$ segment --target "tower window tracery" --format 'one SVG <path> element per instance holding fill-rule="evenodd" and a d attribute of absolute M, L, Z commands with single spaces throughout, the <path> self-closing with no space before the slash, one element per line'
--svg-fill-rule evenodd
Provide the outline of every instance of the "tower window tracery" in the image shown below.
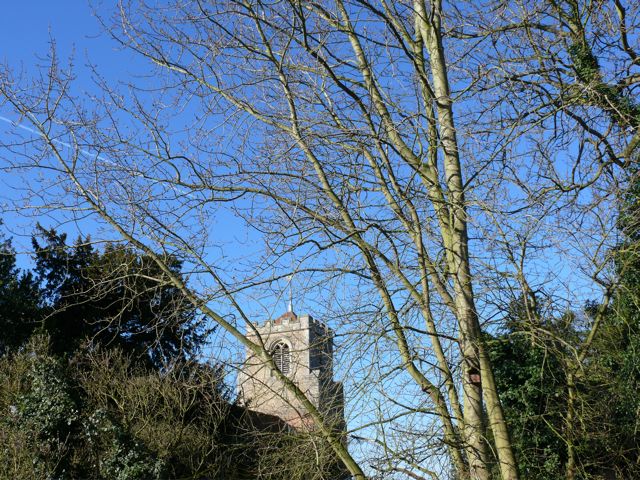
<path fill-rule="evenodd" d="M 289 374 L 290 370 L 290 365 L 291 361 L 290 354 L 290 348 L 285 342 L 279 341 L 281 342 L 277 342 L 273 348 L 273 358 L 274 362 L 279 370 L 285 375 Z"/>

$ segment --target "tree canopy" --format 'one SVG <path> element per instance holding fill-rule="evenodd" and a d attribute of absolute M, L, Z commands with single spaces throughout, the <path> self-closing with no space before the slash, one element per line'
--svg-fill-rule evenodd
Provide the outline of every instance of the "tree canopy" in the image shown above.
<path fill-rule="evenodd" d="M 159 368 L 167 362 L 183 360 L 197 354 L 203 344 L 205 329 L 201 318 L 194 307 L 163 275 L 150 259 L 123 245 L 107 243 L 101 251 L 95 249 L 89 238 L 78 238 L 74 245 L 67 245 L 66 235 L 39 227 L 32 240 L 35 263 L 34 271 L 20 272 L 15 265 L 15 257 L 8 240 L 4 244 L 0 264 L 2 279 L 0 295 L 4 349 L 21 347 L 35 331 L 49 335 L 52 350 L 58 354 L 71 354 L 87 341 L 103 347 L 116 347 L 142 361 Z M 181 263 L 176 259 L 168 259 L 167 264 L 174 274 L 180 275 Z"/>
<path fill-rule="evenodd" d="M 617 284 L 610 304 L 604 309 L 596 302 L 590 302 L 585 308 L 587 324 L 600 321 L 599 333 L 589 345 L 585 355 L 576 363 L 576 354 L 589 339 L 589 331 L 573 311 L 556 318 L 546 317 L 539 309 L 528 311 L 524 300 L 516 301 L 504 321 L 505 332 L 490 340 L 492 358 L 496 367 L 496 376 L 509 423 L 520 470 L 526 478 L 539 479 L 572 478 L 636 478 L 639 474 L 640 444 L 637 437 L 639 400 L 636 393 L 640 387 L 640 323 L 638 241 L 638 180 L 636 176 L 620 196 L 618 225 L 621 235 L 620 243 L 613 252 Z"/>
<path fill-rule="evenodd" d="M 16 257 L 9 240 L 4 240 L 0 245 L 0 328 L 2 332 L 0 339 L 0 355 L 8 350 L 20 346 L 29 336 L 37 325 L 41 317 L 39 298 L 40 292 L 37 281 L 31 272 L 25 273 L 19 271 L 16 267 Z"/>
<path fill-rule="evenodd" d="M 54 351 L 74 351 L 80 343 L 88 339 L 100 345 L 117 347 L 127 354 L 133 354 L 139 358 L 147 358 L 158 367 L 166 361 L 178 361 L 196 353 L 202 344 L 203 325 L 194 307 L 147 256 L 138 253 L 126 246 L 108 243 L 101 252 L 94 249 L 89 238 L 78 239 L 73 246 L 66 245 L 66 235 L 39 227 L 38 235 L 33 238 L 35 257 L 35 276 L 41 285 L 42 329 L 50 335 Z M 173 274 L 180 275 L 181 263 L 175 258 L 165 260 Z"/>

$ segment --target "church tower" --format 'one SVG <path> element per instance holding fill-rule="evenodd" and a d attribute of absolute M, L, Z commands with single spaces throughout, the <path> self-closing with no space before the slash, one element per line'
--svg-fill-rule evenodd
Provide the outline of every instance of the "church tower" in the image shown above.
<path fill-rule="evenodd" d="M 254 323 L 255 330 L 271 353 L 280 371 L 294 381 L 320 411 L 340 429 L 344 429 L 344 405 L 342 384 L 333 380 L 333 332 L 329 327 L 308 315 L 298 316 L 290 310 L 278 318 L 261 323 Z M 279 417 L 294 428 L 312 428 L 312 421 L 302 404 L 286 390 L 271 368 L 251 352 L 247 350 L 247 356 L 242 370 L 239 375 L 238 382 L 242 401 L 251 410 Z M 258 342 L 257 334 L 252 331 L 246 335 L 251 341 Z"/>

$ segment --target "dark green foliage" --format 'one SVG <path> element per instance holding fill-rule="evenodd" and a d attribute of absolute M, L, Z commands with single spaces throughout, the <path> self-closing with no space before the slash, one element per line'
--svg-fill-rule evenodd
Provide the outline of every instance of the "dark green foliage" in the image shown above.
<path fill-rule="evenodd" d="M 608 312 L 600 333 L 595 340 L 589 355 L 584 376 L 579 378 L 580 396 L 578 397 L 582 423 L 581 436 L 577 452 L 586 473 L 597 479 L 599 475 L 608 474 L 610 478 L 623 479 L 640 477 L 640 443 L 637 433 L 640 428 L 638 413 L 640 409 L 640 400 L 638 396 L 640 385 L 640 333 L 637 322 L 637 306 L 634 314 L 636 318 L 631 324 L 629 317 L 621 316 L 624 310 L 618 310 L 617 300 L 613 308 Z"/>
<path fill-rule="evenodd" d="M 592 389 L 593 404 L 599 405 L 597 421 L 590 437 L 591 441 L 585 449 L 600 454 L 599 469 L 614 471 L 618 478 L 637 478 L 640 474 L 640 415 L 640 397 L 638 393 L 640 389 L 640 181 L 637 170 L 632 175 L 629 187 L 622 196 L 618 223 L 623 239 L 614 253 L 614 260 L 619 283 L 612 301 L 606 312 L 600 333 L 595 339 L 589 356 L 588 375 L 588 386 Z M 592 305 L 590 310 L 595 310 L 598 305 Z"/>
<path fill-rule="evenodd" d="M 140 403 L 157 401 L 153 398 L 132 394 L 130 385 L 133 381 L 139 386 L 145 382 L 162 382 L 160 373 L 146 371 L 142 377 L 134 376 L 131 362 L 115 349 L 105 353 L 93 351 L 78 351 L 73 359 L 62 359 L 51 352 L 48 337 L 36 336 L 23 347 L 20 352 L 7 355 L 0 360 L 0 375 L 6 383 L 2 387 L 1 407 L 14 413 L 0 423 L 0 463 L 6 464 L 6 470 L 0 472 L 0 478 L 114 479 L 135 480 L 169 478 L 162 452 L 153 451 L 154 443 L 145 444 L 133 419 L 144 425 L 149 420 L 139 408 Z M 112 364 L 114 370 L 101 370 L 105 365 L 100 359 L 105 356 L 115 360 Z M 91 383 L 98 378 L 109 378 L 112 382 Z M 164 436 L 175 435 L 175 430 L 166 429 Z M 102 402 L 94 402 L 95 396 L 101 396 Z M 113 398 L 121 400 L 117 405 L 112 402 Z"/>
<path fill-rule="evenodd" d="M 2 478 L 70 478 L 70 456 L 73 432 L 77 429 L 79 417 L 78 403 L 71 386 L 64 363 L 59 359 L 42 353 L 48 346 L 46 340 L 41 337 L 35 337 L 23 346 L 20 354 L 8 354 L 0 358 L 0 378 L 2 382 L 2 392 L 0 406 L 8 415 L 0 420 L 0 463 L 5 463 L 5 470 L 0 470 Z"/>
<path fill-rule="evenodd" d="M 629 286 L 637 286 L 640 281 L 640 252 L 638 252 L 640 239 L 640 170 L 637 165 L 630 172 L 630 176 L 629 185 L 621 197 L 620 213 L 618 218 L 617 227 L 624 236 L 625 240 L 618 250 L 617 254 L 616 263 L 618 274 L 621 275 L 622 283 L 629 283 Z"/>
<path fill-rule="evenodd" d="M 188 479 L 335 479 L 340 470 L 330 447 L 311 433 L 293 433 L 280 419 L 251 412 L 233 403 L 223 381 L 224 369 L 195 362 L 192 357 L 204 340 L 195 309 L 151 259 L 124 246 L 111 244 L 96 252 L 87 238 L 68 246 L 65 235 L 39 227 L 33 242 L 36 263 L 35 274 L 18 272 L 9 242 L 3 242 L 0 257 L 0 326 L 2 330 L 0 360 L 0 411 L 10 413 L 0 416 L 0 479 L 54 479 L 129 480 L 181 478 Z M 167 259 L 175 275 L 180 275 L 181 263 L 175 259 Z"/>
<path fill-rule="evenodd" d="M 46 337 L 36 336 L 19 351 L 0 357 L 0 410 L 12 413 L 6 418 L 0 417 L 0 479 L 18 479 L 157 480 L 161 479 L 274 480 L 335 480 L 343 477 L 330 447 L 312 432 L 293 432 L 279 419 L 249 411 L 231 402 L 226 391 L 222 369 L 186 361 L 161 371 L 147 369 L 118 349 L 81 348 L 72 356 L 59 357 L 54 354 Z"/>
<path fill-rule="evenodd" d="M 39 227 L 33 241 L 36 267 L 33 272 L 21 272 L 16 267 L 16 258 L 9 241 L 0 242 L 0 354 L 23 345 L 36 330 L 44 332 L 50 337 L 52 350 L 58 354 L 72 354 L 88 338 L 97 345 L 116 347 L 155 367 L 196 353 L 203 342 L 205 332 L 194 307 L 150 258 L 122 245 L 108 243 L 101 252 L 94 249 L 88 239 L 78 239 L 72 247 L 66 244 L 66 235 Z M 180 276 L 181 263 L 173 258 L 167 261 L 176 276 Z"/>
<path fill-rule="evenodd" d="M 90 339 L 97 344 L 119 348 L 157 366 L 170 359 L 183 358 L 195 352 L 202 342 L 202 335 L 195 309 L 150 258 L 121 245 L 108 244 L 102 252 L 96 252 L 87 239 L 78 239 L 73 247 L 66 245 L 66 235 L 38 227 L 38 235 L 43 243 L 34 237 L 33 242 L 36 261 L 36 277 L 42 286 L 43 328 L 51 337 L 53 351 L 60 353 L 71 353 L 86 339 Z M 169 264 L 175 274 L 180 275 L 181 263 L 175 259 L 170 259 Z"/>
<path fill-rule="evenodd" d="M 587 83 L 593 81 L 600 73 L 600 68 L 598 60 L 593 54 L 591 48 L 590 48 L 582 42 L 578 42 L 571 45 L 568 49 L 569 54 L 573 62 L 575 70 L 580 80 Z"/>
<path fill-rule="evenodd" d="M 532 307 L 536 302 L 520 300 L 511 305 L 505 318 L 505 332 L 488 341 L 501 399 L 504 406 L 520 471 L 525 479 L 553 479 L 566 477 L 568 445 L 572 445 L 575 453 L 576 479 L 623 479 L 640 478 L 640 395 L 640 248 L 640 183 L 637 173 L 633 173 L 629 186 L 622 196 L 618 226 L 623 240 L 613 253 L 618 283 L 611 302 L 606 309 L 597 304 L 588 304 L 585 309 L 586 318 L 568 314 L 558 318 L 543 315 Z M 576 353 L 582 351 L 587 332 L 597 320 L 599 326 L 588 349 L 584 350 L 584 358 L 578 365 Z M 569 407 L 570 394 L 573 399 L 573 409 Z"/>
<path fill-rule="evenodd" d="M 54 357 L 34 354 L 30 359 L 30 369 L 26 380 L 29 387 L 28 392 L 20 397 L 18 403 L 18 409 L 19 419 L 42 441 L 64 439 L 69 430 L 70 425 L 77 419 L 77 405 L 72 397 L 71 392 L 64 368 L 60 360 Z"/>
<path fill-rule="evenodd" d="M 225 393 L 221 370 L 196 363 L 174 364 L 170 370 L 160 372 L 149 372 L 119 350 L 106 350 L 95 352 L 88 352 L 83 355 L 77 378 L 85 397 L 84 404 L 89 415 L 84 435 L 91 441 L 84 453 L 93 452 L 94 463 L 105 478 L 115 478 L 114 471 L 148 472 L 139 478 L 194 478 L 211 476 L 220 466 L 220 462 L 229 447 L 224 431 L 229 418 L 230 403 Z M 121 455 L 123 451 L 131 452 L 128 456 Z"/>
<path fill-rule="evenodd" d="M 568 52 L 578 79 L 584 84 L 589 86 L 585 89 L 583 85 L 576 92 L 583 96 L 586 103 L 600 107 L 622 128 L 632 127 L 637 129 L 640 125 L 640 107 L 634 95 L 627 91 L 621 86 L 605 82 L 602 78 L 600 65 L 590 46 L 586 44 L 583 39 L 569 46 Z"/>
<path fill-rule="evenodd" d="M 166 478 L 166 470 L 165 463 L 150 452 L 115 420 L 110 417 L 105 411 L 99 409 L 87 414 L 83 419 L 82 426 L 82 454 L 86 460 L 76 463 L 76 469 L 83 477 L 90 478 L 101 477 L 119 479 L 151 479 Z"/>
<path fill-rule="evenodd" d="M 563 413 L 565 409 L 565 376 L 556 346 L 549 342 L 539 342 L 534 333 L 524 311 L 524 302 L 516 302 L 511 306 L 509 314 L 505 320 L 506 332 L 488 341 L 489 351 L 494 367 L 494 372 L 511 435 L 520 473 L 524 478 L 536 480 L 561 478 L 566 458 L 566 449 L 562 438 L 563 424 Z M 539 312 L 534 312 L 539 322 Z"/>
<path fill-rule="evenodd" d="M 9 241 L 0 240 L 0 355 L 9 349 L 15 348 L 22 344 L 32 333 L 36 327 L 40 316 L 39 301 L 40 292 L 38 286 L 31 273 L 20 272 L 16 267 L 16 257 Z"/>
<path fill-rule="evenodd" d="M 575 352 L 584 339 L 584 333 L 574 315 L 566 315 L 557 320 L 539 319 L 538 325 L 526 321 L 507 321 L 508 331 L 488 341 L 490 355 L 494 364 L 496 379 L 510 430 L 520 471 L 526 479 L 551 480 L 566 477 L 567 447 L 569 441 L 574 447 L 578 467 L 577 478 L 584 479 L 612 478 L 621 480 L 640 476 L 640 444 L 638 440 L 640 401 L 637 393 L 640 389 L 640 340 L 639 289 L 635 287 L 633 296 L 626 290 L 620 290 L 612 307 L 607 313 L 583 364 L 575 369 Z M 574 372 L 575 391 L 574 416 L 570 421 L 568 372 Z M 592 305 L 585 310 L 594 312 L 598 305 Z"/>

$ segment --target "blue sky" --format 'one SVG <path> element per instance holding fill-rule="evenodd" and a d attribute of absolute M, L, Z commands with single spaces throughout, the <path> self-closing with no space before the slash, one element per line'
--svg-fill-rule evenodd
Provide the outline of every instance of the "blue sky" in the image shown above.
<path fill-rule="evenodd" d="M 0 20 L 0 62 L 8 65 L 14 70 L 22 71 L 28 76 L 36 73 L 37 66 L 47 64 L 45 59 L 51 39 L 55 39 L 57 50 L 62 61 L 74 57 L 74 70 L 78 76 L 77 86 L 81 89 L 92 90 L 90 72 L 87 66 L 88 62 L 94 63 L 100 72 L 111 82 L 127 79 L 134 70 L 143 68 L 141 61 L 130 53 L 121 51 L 115 42 L 106 35 L 95 14 L 94 9 L 107 16 L 114 10 L 115 2 L 90 2 L 83 0 L 26 0 L 5 2 Z M 29 250 L 28 236 L 32 233 L 35 220 L 13 216 L 10 210 L 13 192 L 2 187 L 13 180 L 3 177 L 0 181 L 0 209 L 5 208 L 0 214 L 9 235 L 13 236 L 16 246 Z M 0 119 L 0 135 L 15 127 Z M 0 107 L 0 117 L 16 120 L 7 110 Z M 21 264 L 28 265 L 28 257 L 22 255 Z M 76 232 L 67 230 L 71 238 L 76 237 Z M 230 223 L 228 216 L 220 220 Z M 46 225 L 46 219 L 39 219 Z"/>
<path fill-rule="evenodd" d="M 113 85 L 120 81 L 127 81 L 133 74 L 141 72 L 149 66 L 138 57 L 127 51 L 123 51 L 105 32 L 95 13 L 108 17 L 113 13 L 116 2 L 94 2 L 83 0 L 26 0 L 5 3 L 0 18 L 0 64 L 6 65 L 15 72 L 21 72 L 28 78 L 38 74 L 38 68 L 48 65 L 46 57 L 50 48 L 50 42 L 54 39 L 59 61 L 64 64 L 73 61 L 73 71 L 78 77 L 74 83 L 75 93 L 82 97 L 95 90 L 89 65 L 93 64 L 101 75 Z M 18 253 L 18 264 L 22 269 L 31 266 L 31 245 L 30 238 L 38 221 L 46 227 L 56 226 L 57 219 L 44 217 L 26 217 L 23 212 L 16 214 L 13 207 L 23 181 L 19 176 L 6 175 L 0 178 L 0 218 L 4 224 L 0 228 L 0 233 L 12 238 L 13 244 Z M 251 240 L 238 224 L 238 220 L 227 212 L 222 212 L 217 220 L 216 239 L 226 245 L 221 257 L 233 257 L 247 251 Z M 30 135 L 25 129 L 9 123 L 19 121 L 10 109 L 0 106 L 0 138 L 18 132 L 25 135 Z M 67 223 L 59 230 L 67 233 L 72 242 L 80 233 L 84 235 L 91 234 L 93 238 L 105 238 L 105 233 L 96 235 L 93 224 L 89 222 L 81 225 Z M 286 297 L 273 300 L 273 315 L 278 315 L 286 310 Z M 308 309 L 299 304 L 298 308 Z M 6 186 L 19 188 L 15 190 Z"/>
<path fill-rule="evenodd" d="M 112 14 L 115 2 L 106 2 L 102 5 L 92 6 L 85 0 L 26 0 L 5 2 L 0 20 L 0 64 L 8 66 L 12 71 L 23 73 L 27 79 L 38 74 L 38 68 L 48 66 L 47 55 L 53 38 L 60 62 L 64 64 L 73 59 L 73 71 L 78 77 L 74 83 L 75 93 L 86 98 L 85 94 L 96 90 L 89 65 L 93 64 L 101 75 L 112 84 L 129 79 L 133 73 L 142 71 L 148 65 L 130 52 L 121 50 L 115 41 L 106 34 L 95 15 L 94 8 L 104 15 Z M 21 195 L 22 177 L 5 173 L 0 176 L 0 234 L 11 239 L 17 252 L 18 267 L 25 269 L 33 266 L 31 254 L 32 249 L 30 238 L 38 221 L 46 227 L 54 227 L 58 222 L 57 218 L 39 216 L 29 217 L 23 212 L 15 212 L 16 199 Z M 228 214 L 222 214 L 217 220 L 216 237 L 226 245 L 225 251 L 219 253 L 221 259 L 241 254 L 242 249 L 249 249 L 248 238 L 238 231 L 237 221 Z M 0 105 L 0 144 L 4 138 L 12 138 L 16 132 L 26 136 L 31 135 L 25 128 L 11 123 L 19 120 L 11 110 Z M 66 223 L 57 230 L 67 233 L 69 241 L 73 241 L 80 234 L 84 235 L 91 234 L 93 238 L 116 238 L 104 232 L 96 233 L 94 223 L 90 221 L 83 224 Z M 280 297 L 267 300 L 273 307 L 272 315 L 276 316 L 286 310 L 287 298 Z M 6 152 L 0 152 L 0 163 L 5 159 Z M 263 311 L 260 320 L 266 319 Z M 223 335 L 219 329 L 217 335 Z"/>
<path fill-rule="evenodd" d="M 88 62 L 94 63 L 100 72 L 111 82 L 128 79 L 135 70 L 145 68 L 140 60 L 129 53 L 120 51 L 115 43 L 104 33 L 89 4 L 84 0 L 24 0 L 5 2 L 0 20 L 0 63 L 8 65 L 14 70 L 22 70 L 28 76 L 37 73 L 37 65 L 47 65 L 45 59 L 51 39 L 55 39 L 57 50 L 62 61 L 73 56 L 76 73 L 78 77 L 77 88 L 92 91 L 90 71 L 87 67 Z M 249 242 L 231 238 L 241 234 L 234 227 L 233 219 L 228 215 L 221 214 L 217 219 L 218 225 L 210 227 L 219 241 L 224 236 L 226 251 L 217 253 L 221 259 L 253 253 L 241 251 Z M 14 216 L 7 210 L 0 212 L 0 216 L 19 250 L 29 251 L 29 237 L 37 219 Z M 277 316 L 286 309 L 288 289 L 284 280 L 279 286 L 285 296 L 251 299 L 254 304 L 261 303 L 272 308 L 272 316 Z M 314 299 L 308 298 L 295 306 L 297 313 L 310 313 L 322 317 L 322 305 L 315 306 Z M 0 209 L 11 203 L 13 193 L 2 186 L 13 181 L 8 178 L 0 179 Z M 7 131 L 16 127 L 0 119 L 0 140 Z M 549 267 L 549 258 L 544 258 L 530 268 L 539 267 L 543 271 Z M 115 2 L 104 2 L 98 9 L 106 14 L 113 8 Z M 9 118 L 13 121 L 18 120 L 0 106 L 0 116 Z M 27 266 L 29 262 L 27 255 L 20 255 L 20 266 Z M 67 232 L 72 239 L 78 234 L 69 226 Z M 253 304 L 247 300 L 245 307 L 254 311 Z M 341 285 L 347 297 L 349 284 Z M 570 277 L 571 270 L 567 268 L 562 273 Z M 49 226 L 45 219 L 38 218 L 45 226 Z M 267 318 L 261 311 L 259 319 Z M 91 233 L 90 229 L 82 232 Z"/>
<path fill-rule="evenodd" d="M 78 86 L 83 89 L 91 90 L 90 73 L 87 67 L 88 61 L 92 61 L 110 79 L 114 80 L 126 74 L 126 69 L 132 64 L 122 59 L 131 58 L 129 54 L 117 50 L 113 42 L 103 33 L 102 28 L 93 12 L 93 7 L 83 0 L 64 0 L 56 1 L 34 0 L 4 2 L 0 22 L 0 63 L 7 66 L 15 73 L 21 73 L 28 77 L 38 74 L 38 67 L 48 65 L 46 58 L 53 38 L 61 62 L 65 64 L 72 60 L 78 77 Z M 35 219 L 24 219 L 11 213 L 14 193 L 5 186 L 16 179 L 6 177 L 1 179 L 0 203 L 1 215 L 6 235 L 13 237 L 14 244 L 18 250 L 28 249 L 28 236 L 32 231 Z M 15 116 L 9 109 L 0 106 L 0 137 L 15 128 L 7 120 L 16 121 Z M 19 263 L 24 266 L 28 263 L 28 257 L 19 255 Z M 105 13 L 107 8 L 96 5 Z M 75 237 L 75 232 L 69 232 L 71 237 Z M 45 225 L 47 219 L 41 219 Z"/>
<path fill-rule="evenodd" d="M 0 57 L 3 61 L 17 67 L 21 66 L 30 71 L 38 62 L 37 54 L 43 55 L 47 52 L 50 39 L 55 38 L 57 46 L 63 56 L 67 56 L 75 50 L 78 65 L 84 64 L 87 52 L 94 58 L 100 57 L 100 62 L 111 68 L 121 68 L 122 64 L 117 62 L 118 54 L 109 40 L 102 34 L 100 24 L 94 16 L 91 7 L 87 2 L 80 0 L 47 1 L 43 0 L 27 0 L 21 1 L 4 2 L 0 21 L 0 45 L 3 46 Z"/>

